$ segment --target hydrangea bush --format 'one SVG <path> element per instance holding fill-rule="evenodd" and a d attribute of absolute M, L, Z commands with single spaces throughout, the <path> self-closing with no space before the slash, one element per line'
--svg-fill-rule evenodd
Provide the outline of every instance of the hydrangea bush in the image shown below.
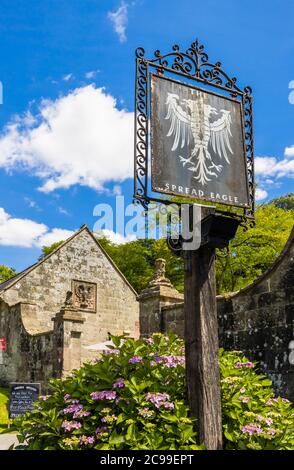
<path fill-rule="evenodd" d="M 195 421 L 189 417 L 185 394 L 185 365 L 183 341 L 174 335 L 166 336 L 155 333 L 151 338 L 137 340 L 114 337 L 112 339 L 115 346 L 91 363 L 87 363 L 63 380 L 51 380 L 51 394 L 40 398 L 35 410 L 18 419 L 15 423 L 20 434 L 19 441 L 28 443 L 26 449 L 58 449 L 137 450 L 141 449 L 170 450 L 186 449 L 195 450 L 205 448 L 196 444 Z M 269 380 L 255 372 L 254 364 L 237 352 L 226 352 L 220 350 L 220 361 L 222 396 L 223 422 L 225 447 L 231 449 L 294 449 L 293 424 L 293 411 L 287 399 L 275 398 Z"/>

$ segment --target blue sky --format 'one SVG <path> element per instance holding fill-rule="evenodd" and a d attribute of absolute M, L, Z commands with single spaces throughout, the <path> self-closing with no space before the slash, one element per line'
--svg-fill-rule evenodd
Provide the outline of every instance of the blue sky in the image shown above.
<path fill-rule="evenodd" d="M 222 2 L 215 0 L 184 0 L 180 2 L 173 0 L 104 1 L 100 0 L 1 0 L 0 48 L 1 60 L 0 79 L 3 85 L 3 103 L 0 107 L 0 264 L 7 264 L 19 270 L 34 262 L 39 255 L 41 246 L 65 237 L 86 222 L 92 229 L 96 220 L 92 210 L 99 203 L 115 204 L 115 195 L 123 193 L 127 204 L 132 200 L 132 133 L 134 94 L 134 50 L 142 45 L 150 56 L 156 48 L 168 52 L 175 42 L 186 49 L 197 36 L 205 46 L 211 61 L 221 60 L 224 68 L 229 74 L 237 76 L 241 86 L 251 85 L 254 93 L 255 153 L 260 202 L 293 190 L 294 162 L 294 98 L 289 95 L 294 87 L 294 42 L 293 29 L 294 5 L 292 0 L 271 0 L 266 2 L 233 0 Z"/>

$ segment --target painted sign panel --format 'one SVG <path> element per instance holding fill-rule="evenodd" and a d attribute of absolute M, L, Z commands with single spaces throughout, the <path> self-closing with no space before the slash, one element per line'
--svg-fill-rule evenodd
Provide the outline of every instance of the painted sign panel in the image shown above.
<path fill-rule="evenodd" d="M 200 89 L 163 77 L 151 75 L 151 165 L 152 187 L 153 191 L 237 206 L 245 207 L 249 206 L 249 198 L 241 103 L 234 99 Z"/>
<path fill-rule="evenodd" d="M 40 393 L 40 383 L 11 383 L 10 386 L 9 412 L 9 418 L 15 418 L 21 415 L 30 410 L 34 409 L 33 403 L 38 400 Z"/>

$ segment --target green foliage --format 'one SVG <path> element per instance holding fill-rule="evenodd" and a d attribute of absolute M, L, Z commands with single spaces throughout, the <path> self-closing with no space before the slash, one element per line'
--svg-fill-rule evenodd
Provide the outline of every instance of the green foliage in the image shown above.
<path fill-rule="evenodd" d="M 16 275 L 16 271 L 14 269 L 4 265 L 0 265 L 0 283 L 4 282 L 9 279 Z"/>
<path fill-rule="evenodd" d="M 136 340 L 113 337 L 114 348 L 92 363 L 88 363 L 65 379 L 51 381 L 51 395 L 45 397 L 37 403 L 36 409 L 14 422 L 20 433 L 19 438 L 20 442 L 26 441 L 28 450 L 70 449 L 123 450 L 151 449 L 156 450 L 203 449 L 196 445 L 195 421 L 188 416 L 185 392 L 185 372 L 182 340 L 173 335 L 154 334 L 152 338 Z M 276 399 L 270 386 L 271 382 L 253 370 L 253 365 L 241 353 L 220 351 L 220 366 L 222 382 L 222 401 L 225 447 L 229 449 L 294 449 L 293 428 L 293 411 L 289 402 L 281 398 Z M 252 427 L 255 422 L 256 428 Z"/>
<path fill-rule="evenodd" d="M 246 286 L 252 282 L 267 270 L 277 258 L 283 249 L 292 229 L 294 220 L 294 211 L 286 211 L 271 204 L 259 206 L 256 211 L 256 226 L 244 232 L 242 228 L 239 228 L 235 238 L 231 241 L 228 252 L 218 250 L 217 255 L 216 271 L 217 289 L 218 293 L 231 292 Z"/>
<path fill-rule="evenodd" d="M 216 269 L 217 293 L 223 293 L 235 291 L 249 284 L 266 271 L 280 254 L 290 234 L 294 220 L 294 211 L 290 210 L 293 199 L 292 194 L 279 198 L 272 203 L 258 206 L 256 212 L 256 226 L 244 232 L 243 228 L 239 228 L 235 238 L 231 242 L 228 250 L 217 250 L 216 259 Z M 166 262 L 166 275 L 179 292 L 184 292 L 184 283 L 183 262 L 182 258 L 174 256 L 169 249 L 164 239 L 155 240 L 151 239 L 141 239 L 123 244 L 117 245 L 111 242 L 107 238 L 99 236 L 99 242 L 110 256 L 127 279 L 137 292 L 141 292 L 148 284 L 152 278 L 156 258 L 164 258 Z M 49 254 L 63 242 L 58 242 L 48 247 L 43 247 L 41 258 Z"/>
<path fill-rule="evenodd" d="M 42 248 L 42 252 L 39 258 L 39 260 L 43 259 L 45 257 L 50 254 L 64 242 L 63 240 L 56 242 L 52 244 L 49 246 L 43 246 Z"/>
<path fill-rule="evenodd" d="M 163 356 L 167 351 L 178 358 L 181 354 L 182 342 L 175 337 L 167 338 L 161 335 L 154 335 L 152 340 L 136 340 L 128 339 L 123 342 L 121 337 L 113 337 L 113 342 L 117 348 L 102 356 L 102 359 L 90 364 L 86 364 L 79 370 L 74 371 L 72 376 L 65 379 L 52 381 L 52 394 L 47 400 L 38 402 L 38 408 L 30 414 L 25 415 L 18 424 L 21 435 L 21 441 L 27 440 L 29 449 L 75 449 L 79 448 L 112 449 L 197 449 L 192 419 L 188 418 L 188 409 L 184 402 L 183 391 L 184 367 L 181 356 L 178 366 L 171 368 L 165 367 L 163 362 L 153 366 L 149 365 L 157 356 Z M 76 415 L 66 409 L 76 403 L 72 400 L 77 400 L 76 406 L 82 403 L 82 411 L 90 415 L 84 417 Z M 81 427 L 68 432 L 64 428 L 70 422 L 79 422 Z M 100 391 L 110 391 L 109 399 L 96 399 L 95 394 Z M 82 444 L 82 437 L 91 438 L 89 444 Z M 157 404 L 152 403 L 152 399 L 157 399 Z"/>
<path fill-rule="evenodd" d="M 226 441 L 226 448 L 242 450 L 250 449 L 257 450 L 294 450 L 294 413 L 291 404 L 287 399 L 279 397 L 275 398 L 271 387 L 272 382 L 264 376 L 256 373 L 252 363 L 240 353 L 220 350 L 220 364 L 222 400 L 223 428 Z"/>
<path fill-rule="evenodd" d="M 7 389 L 1 388 L 0 389 L 0 433 L 5 429 L 7 428 L 8 422 L 8 409 L 9 393 Z"/>
<path fill-rule="evenodd" d="M 290 193 L 283 196 L 281 196 L 272 200 L 270 203 L 270 204 L 274 204 L 275 206 L 284 210 L 294 210 L 294 193 Z"/>
<path fill-rule="evenodd" d="M 140 239 L 136 241 L 126 243 L 122 245 L 115 245 L 106 238 L 102 237 L 98 239 L 100 243 L 136 291 L 139 292 L 146 288 L 152 278 L 156 258 L 164 258 L 166 261 L 166 276 L 179 291 L 183 291 L 183 260 L 173 255 L 169 249 L 164 239 L 155 240 L 149 239 Z"/>

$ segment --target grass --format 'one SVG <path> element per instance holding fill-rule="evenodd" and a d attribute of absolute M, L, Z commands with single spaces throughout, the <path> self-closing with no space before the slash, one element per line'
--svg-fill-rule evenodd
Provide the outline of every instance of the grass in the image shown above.
<path fill-rule="evenodd" d="M 0 389 L 0 430 L 2 427 L 6 427 L 8 424 L 8 409 L 9 393 L 7 389 L 1 388 Z"/>
<path fill-rule="evenodd" d="M 12 428 L 8 429 L 8 409 L 9 393 L 8 389 L 2 388 L 0 386 L 0 434 L 13 432 Z"/>

